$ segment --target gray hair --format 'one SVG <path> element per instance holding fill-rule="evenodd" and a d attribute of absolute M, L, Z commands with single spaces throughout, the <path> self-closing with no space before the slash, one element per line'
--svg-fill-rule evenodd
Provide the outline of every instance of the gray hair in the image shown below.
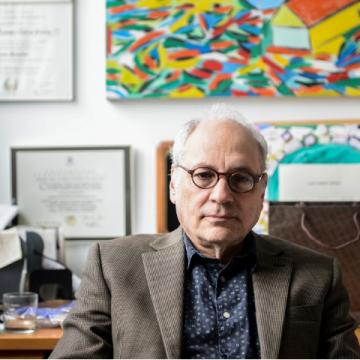
<path fill-rule="evenodd" d="M 226 120 L 231 121 L 247 129 L 251 134 L 258 145 L 261 157 L 261 164 L 263 172 L 266 168 L 266 163 L 268 148 L 266 141 L 262 134 L 258 131 L 254 125 L 247 121 L 241 113 L 223 103 L 219 103 L 212 106 L 208 112 L 201 118 L 191 120 L 185 123 L 176 135 L 173 146 L 170 153 L 173 166 L 180 164 L 185 148 L 186 142 L 191 134 L 202 121 L 221 121 Z"/>

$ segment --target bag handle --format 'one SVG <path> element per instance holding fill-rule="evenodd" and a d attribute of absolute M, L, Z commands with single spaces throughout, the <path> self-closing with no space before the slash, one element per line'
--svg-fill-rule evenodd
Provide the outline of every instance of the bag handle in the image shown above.
<path fill-rule="evenodd" d="M 359 240 L 360 238 L 360 226 L 358 220 L 357 220 L 359 213 L 358 211 L 354 213 L 353 217 L 353 221 L 355 226 L 357 230 L 357 234 L 355 238 L 348 241 L 342 244 L 336 246 L 332 246 L 325 244 L 319 239 L 313 235 L 311 233 L 309 229 L 307 228 L 305 223 L 306 215 L 305 211 L 302 212 L 301 221 L 301 227 L 302 229 L 308 237 L 310 239 L 318 245 L 329 250 L 338 250 L 343 248 Z"/>

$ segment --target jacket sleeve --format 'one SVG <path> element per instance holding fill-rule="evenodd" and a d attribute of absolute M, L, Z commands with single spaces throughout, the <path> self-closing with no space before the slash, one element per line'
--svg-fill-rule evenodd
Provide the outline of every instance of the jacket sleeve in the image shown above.
<path fill-rule="evenodd" d="M 76 305 L 68 315 L 65 320 L 63 325 L 64 333 L 50 357 L 53 358 L 113 358 L 113 350 L 111 332 L 111 295 L 103 274 L 99 244 L 96 244 L 90 249 L 81 284 L 76 296 Z"/>
<path fill-rule="evenodd" d="M 356 327 L 353 320 L 349 315 L 349 299 L 345 288 L 342 281 L 342 277 L 340 267 L 336 260 L 333 261 L 333 272 L 332 283 L 327 294 L 324 304 L 322 330 L 322 335 L 319 358 L 360 358 L 360 349 L 359 344 L 354 332 Z"/>

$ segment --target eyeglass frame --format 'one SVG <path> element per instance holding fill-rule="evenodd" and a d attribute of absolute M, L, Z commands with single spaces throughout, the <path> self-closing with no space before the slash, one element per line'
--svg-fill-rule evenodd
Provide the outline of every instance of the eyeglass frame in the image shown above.
<path fill-rule="evenodd" d="M 219 172 L 213 168 L 208 166 L 199 166 L 193 169 L 188 169 L 181 165 L 178 164 L 174 166 L 182 169 L 190 175 L 193 183 L 195 186 L 201 189 L 211 189 L 215 187 L 218 183 L 220 179 L 220 176 L 224 176 L 229 187 L 231 191 L 238 194 L 250 192 L 251 191 L 255 188 L 256 184 L 260 182 L 263 177 L 266 173 L 265 171 L 263 172 L 259 175 L 254 175 L 245 171 L 243 172 L 250 176 L 253 180 L 253 187 L 250 189 L 246 191 L 241 191 L 241 192 L 234 190 L 231 184 L 230 179 L 235 173 L 241 172 L 241 170 L 240 169 L 230 172 Z M 194 180 L 193 176 L 194 172 L 199 169 L 208 169 L 212 171 L 216 174 L 217 178 L 216 182 L 212 186 L 208 187 L 202 187 L 197 184 Z"/>

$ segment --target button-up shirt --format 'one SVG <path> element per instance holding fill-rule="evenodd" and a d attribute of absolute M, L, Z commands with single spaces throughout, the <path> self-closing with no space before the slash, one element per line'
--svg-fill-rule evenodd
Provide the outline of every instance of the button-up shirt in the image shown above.
<path fill-rule="evenodd" d="M 256 265 L 255 240 L 250 232 L 244 240 L 241 252 L 233 256 L 228 264 L 223 264 L 219 260 L 206 257 L 197 251 L 187 236 L 183 234 L 186 256 L 186 267 L 184 293 L 184 314 L 182 352 L 182 358 L 260 358 L 260 351 L 255 316 L 255 307 L 253 297 L 251 274 Z"/>

